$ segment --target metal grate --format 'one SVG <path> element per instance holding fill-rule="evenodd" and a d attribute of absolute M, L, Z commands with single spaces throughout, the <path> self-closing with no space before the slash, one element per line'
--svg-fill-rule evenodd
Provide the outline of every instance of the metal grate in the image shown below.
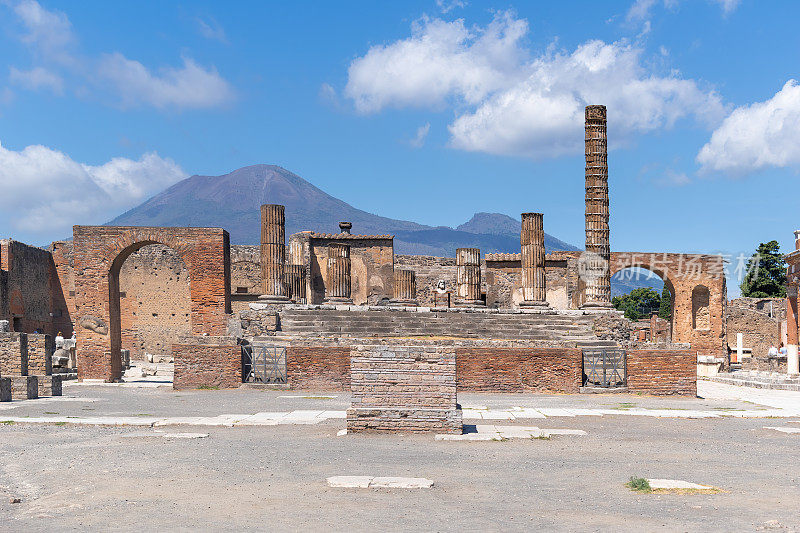
<path fill-rule="evenodd" d="M 624 350 L 620 349 L 593 349 L 583 349 L 583 358 L 584 386 L 593 386 L 610 388 L 615 387 L 625 387 L 627 370 L 626 365 L 626 354 Z"/>
<path fill-rule="evenodd" d="M 242 354 L 245 377 L 245 382 L 258 383 L 270 383 L 283 384 L 287 382 L 286 367 L 286 347 L 255 344 L 242 345 Z"/>

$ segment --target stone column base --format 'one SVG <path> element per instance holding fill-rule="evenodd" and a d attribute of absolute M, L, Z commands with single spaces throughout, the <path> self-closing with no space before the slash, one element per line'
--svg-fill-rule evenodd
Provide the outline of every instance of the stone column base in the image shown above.
<path fill-rule="evenodd" d="M 12 382 L 11 378 L 0 378 L 0 402 L 10 402 L 12 399 Z"/>
<path fill-rule="evenodd" d="M 17 400 L 26 399 L 38 399 L 38 381 L 37 376 L 11 376 L 12 384 L 12 397 Z"/>
<path fill-rule="evenodd" d="M 352 298 L 336 297 L 328 297 L 323 300 L 323 304 L 330 305 L 353 305 L 353 301 Z"/>
<path fill-rule="evenodd" d="M 38 397 L 58 396 L 62 396 L 62 381 L 63 377 L 60 375 L 48 375 L 44 376 L 37 376 L 38 382 Z"/>
<path fill-rule="evenodd" d="M 347 409 L 347 429 L 349 433 L 374 431 L 401 432 L 425 432 L 434 431 L 439 432 L 461 434 L 463 430 L 461 409 L 442 409 L 390 407 L 352 408 Z"/>
<path fill-rule="evenodd" d="M 615 309 L 610 302 L 587 302 L 580 306 L 580 309 L 589 310 L 613 310 Z"/>

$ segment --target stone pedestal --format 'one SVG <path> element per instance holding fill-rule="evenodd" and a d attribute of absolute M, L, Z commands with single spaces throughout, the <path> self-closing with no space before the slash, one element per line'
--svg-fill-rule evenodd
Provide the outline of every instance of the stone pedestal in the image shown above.
<path fill-rule="evenodd" d="M 607 125 L 606 107 L 601 105 L 592 105 L 585 108 L 585 208 L 586 236 L 585 251 L 579 263 L 580 272 L 585 284 L 584 301 L 582 308 L 612 308 L 609 264 L 610 260 L 610 243 L 607 144 Z"/>
<path fill-rule="evenodd" d="M 263 294 L 260 298 L 271 303 L 285 303 L 289 302 L 284 281 L 285 249 L 285 223 L 284 206 L 280 205 L 270 204 L 261 206 L 261 263 Z"/>
<path fill-rule="evenodd" d="M 10 402 L 12 399 L 12 382 L 11 378 L 5 377 L 6 378 L 0 377 L 0 402 Z"/>
<path fill-rule="evenodd" d="M 38 381 L 38 397 L 58 396 L 62 396 L 62 383 L 63 377 L 59 375 L 49 375 L 45 376 L 36 376 Z"/>
<path fill-rule="evenodd" d="M 800 359 L 798 356 L 798 346 L 791 344 L 787 346 L 787 375 L 792 376 L 797 376 L 800 372 Z"/>
<path fill-rule="evenodd" d="M 350 246 L 343 244 L 337 244 L 331 243 L 328 248 L 327 276 L 326 295 L 324 303 L 329 304 L 352 304 L 351 293 L 351 275 Z"/>
<path fill-rule="evenodd" d="M 523 301 L 519 303 L 521 307 L 534 307 L 543 308 L 548 306 L 546 298 L 545 252 L 543 222 L 543 213 L 523 213 L 521 229 L 521 257 Z"/>
<path fill-rule="evenodd" d="M 285 278 L 288 291 L 287 295 L 292 302 L 299 303 L 305 303 L 306 299 L 305 294 L 305 269 L 303 265 L 292 264 L 286 266 Z"/>
<path fill-rule="evenodd" d="M 391 304 L 405 306 L 417 306 L 418 302 L 416 298 L 416 285 L 415 272 L 411 270 L 407 270 L 395 269 L 394 274 L 394 284 L 393 293 L 394 297 L 390 301 Z"/>
<path fill-rule="evenodd" d="M 476 248 L 460 248 L 456 250 L 456 277 L 457 291 L 455 305 L 467 307 L 476 306 L 484 306 L 485 304 L 481 297 L 481 281 L 480 258 L 480 250 Z"/>
<path fill-rule="evenodd" d="M 429 346 L 361 345 L 352 347 L 350 354 L 351 407 L 347 411 L 347 432 L 379 431 L 394 432 L 418 432 L 431 431 L 461 434 L 462 430 L 462 412 L 457 403 L 456 378 L 456 356 L 455 347 Z"/>
<path fill-rule="evenodd" d="M 29 399 L 38 399 L 38 380 L 37 376 L 11 376 L 12 384 L 12 398 L 16 400 Z"/>

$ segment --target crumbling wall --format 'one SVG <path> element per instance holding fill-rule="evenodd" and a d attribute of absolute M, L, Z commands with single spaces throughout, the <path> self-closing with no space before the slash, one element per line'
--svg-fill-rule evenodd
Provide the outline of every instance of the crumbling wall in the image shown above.
<path fill-rule="evenodd" d="M 435 306 L 434 297 L 436 293 L 436 286 L 439 280 L 444 280 L 446 284 L 446 289 L 455 295 L 456 285 L 456 258 L 447 258 L 428 256 L 395 255 L 395 267 L 415 271 L 416 281 L 417 299 L 420 306 Z"/>
<path fill-rule="evenodd" d="M 743 333 L 743 348 L 750 348 L 752 357 L 767 357 L 770 346 L 778 346 L 780 342 L 780 321 L 770 318 L 768 314 L 751 307 L 741 307 L 733 304 L 735 300 L 728 307 L 726 316 L 727 330 L 727 343 L 731 350 L 736 351 L 737 343 L 737 333 Z"/>
<path fill-rule="evenodd" d="M 144 247 L 133 253 L 125 260 L 120 271 L 120 303 L 122 334 L 122 348 L 130 350 L 133 359 L 143 359 L 145 353 L 160 355 L 172 354 L 172 340 L 191 334 L 190 314 L 191 302 L 189 288 L 190 281 L 188 268 L 177 253 L 166 245 L 154 244 Z"/>
<path fill-rule="evenodd" d="M 54 318 L 60 319 L 69 314 L 65 304 L 58 305 L 60 299 L 52 297 L 58 284 L 58 278 L 51 254 L 46 250 L 12 240 L 0 240 L 0 264 L 5 272 L 3 277 L 4 293 L 3 299 L 5 310 L 3 314 L 8 318 L 12 331 L 32 333 L 37 330 L 42 333 L 54 334 Z"/>

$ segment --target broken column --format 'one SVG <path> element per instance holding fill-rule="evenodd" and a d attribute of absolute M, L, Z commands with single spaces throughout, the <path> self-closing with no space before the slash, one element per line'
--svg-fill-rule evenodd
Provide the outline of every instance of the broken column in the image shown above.
<path fill-rule="evenodd" d="M 261 266 L 263 294 L 260 298 L 271 303 L 284 303 L 288 302 L 284 280 L 285 248 L 285 218 L 283 205 L 269 204 L 261 206 Z"/>
<path fill-rule="evenodd" d="M 607 122 L 606 107 L 601 105 L 590 105 L 585 108 L 585 212 L 586 234 L 585 251 L 579 262 L 580 273 L 585 285 L 583 308 L 611 308 L 611 294 L 609 260 L 610 262 L 608 173 L 607 156 Z"/>
<path fill-rule="evenodd" d="M 548 305 L 546 299 L 545 252 L 543 224 L 543 213 L 522 213 L 521 237 L 521 256 L 523 300 L 520 304 L 521 307 L 544 307 Z"/>
<path fill-rule="evenodd" d="M 351 293 L 351 274 L 350 245 L 331 243 L 328 248 L 327 277 L 326 296 L 325 303 L 332 304 L 352 304 Z"/>
<path fill-rule="evenodd" d="M 293 303 L 305 303 L 305 269 L 303 265 L 291 264 L 286 266 L 285 278 L 288 293 L 287 295 Z"/>
<path fill-rule="evenodd" d="M 416 293 L 416 287 L 415 272 L 411 270 L 394 269 L 394 283 L 393 292 L 394 296 L 390 303 L 395 305 L 410 306 L 417 306 Z"/>
<path fill-rule="evenodd" d="M 457 292 L 456 305 L 463 306 L 480 306 L 485 305 L 481 297 L 480 249 L 475 248 L 458 248 L 456 251 L 456 274 Z"/>

